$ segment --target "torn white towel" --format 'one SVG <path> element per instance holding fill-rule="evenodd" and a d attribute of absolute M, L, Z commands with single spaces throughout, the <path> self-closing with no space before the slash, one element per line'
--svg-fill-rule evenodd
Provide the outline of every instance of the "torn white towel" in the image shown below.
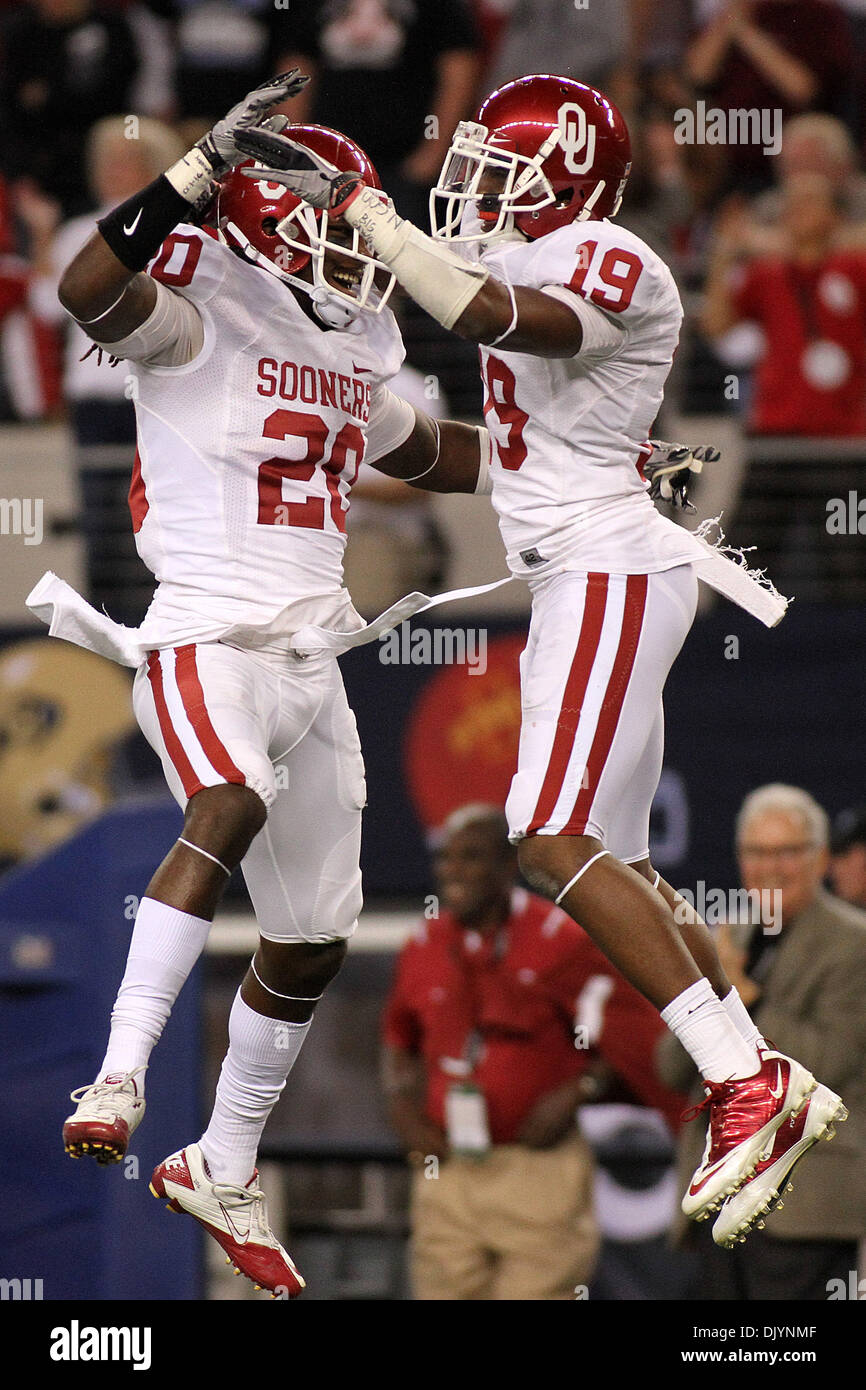
<path fill-rule="evenodd" d="M 750 569 L 744 552 L 725 545 L 719 517 L 702 522 L 692 536 L 702 552 L 695 556 L 694 564 L 699 578 L 770 628 L 776 626 L 784 616 L 790 601 L 778 591 L 761 569 Z M 711 543 L 707 537 L 715 530 L 719 533 Z"/>
<path fill-rule="evenodd" d="M 49 634 L 69 641 L 126 666 L 137 668 L 144 658 L 145 648 L 139 637 L 138 629 L 130 628 L 116 622 L 95 609 L 65 581 L 49 570 L 42 577 L 24 600 L 27 607 L 49 626 Z"/>
<path fill-rule="evenodd" d="M 346 633 L 313 626 L 302 627 L 291 638 L 291 649 L 300 654 L 308 654 L 315 651 L 330 650 L 339 653 L 374 640 L 390 631 L 404 621 L 448 602 L 482 595 L 513 581 L 514 575 L 488 584 L 449 591 L 432 598 L 418 591 L 403 597 L 375 619 L 357 631 Z"/>
<path fill-rule="evenodd" d="M 49 571 L 39 581 L 25 600 L 27 607 L 48 625 L 50 635 L 67 640 L 114 661 L 134 668 L 138 667 L 152 645 L 141 641 L 140 630 L 121 625 L 95 609 L 65 581 Z M 515 577 L 511 576 L 489 584 L 450 591 L 432 598 L 419 592 L 404 597 L 369 624 L 354 632 L 339 632 L 320 627 L 308 626 L 298 629 L 289 639 L 289 648 L 301 655 L 327 650 L 338 653 L 374 640 L 413 615 L 454 600 L 484 594 L 511 582 Z"/>

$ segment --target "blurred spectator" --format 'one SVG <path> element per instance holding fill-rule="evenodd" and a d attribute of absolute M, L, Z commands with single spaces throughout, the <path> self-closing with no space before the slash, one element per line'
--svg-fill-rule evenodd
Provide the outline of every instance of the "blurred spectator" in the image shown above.
<path fill-rule="evenodd" d="M 173 27 L 168 20 L 153 11 L 162 7 L 162 0 L 135 0 L 124 7 L 124 14 L 134 34 L 139 56 L 139 68 L 130 96 L 130 108 L 132 112 L 165 120 L 173 119 L 177 106 L 175 91 L 175 39 Z"/>
<path fill-rule="evenodd" d="M 27 261 L 18 253 L 11 199 L 4 179 L 0 174 L 0 419 L 39 419 L 59 406 L 59 380 L 56 337 L 51 327 L 40 322 L 28 309 L 28 288 L 30 272 Z"/>
<path fill-rule="evenodd" d="M 555 0 L 516 0 L 486 81 L 491 90 L 509 81 L 530 73 L 555 73 L 604 88 L 614 70 L 621 66 L 633 67 L 631 14 L 635 0 L 593 0 L 581 8 Z"/>
<path fill-rule="evenodd" d="M 749 424 L 754 433 L 847 436 L 866 434 L 866 255 L 843 245 L 847 224 L 831 181 L 823 175 L 795 174 L 784 185 L 778 228 L 757 228 L 740 208 L 731 205 L 719 223 L 707 280 L 703 326 L 731 366 L 757 366 Z M 757 257 L 741 267 L 744 242 Z M 740 330 L 745 323 L 752 326 L 747 335 Z"/>
<path fill-rule="evenodd" d="M 478 72 L 478 35 L 466 0 L 415 0 L 408 6 L 401 0 L 307 0 L 301 13 L 287 16 L 283 43 L 275 64 L 279 70 L 297 65 L 313 77 L 308 89 L 291 103 L 291 120 L 310 119 L 338 129 L 356 141 L 369 155 L 400 212 L 424 228 L 427 224 L 427 190 L 436 180 L 457 122 L 472 115 Z"/>
<path fill-rule="evenodd" d="M 446 542 L 435 518 L 432 494 L 378 472 L 375 467 L 362 462 L 351 493 L 351 505 L 347 520 L 348 540 L 344 560 L 344 582 L 358 611 L 365 617 L 373 617 L 411 590 L 434 593 L 445 587 Z M 406 364 L 389 383 L 390 390 L 433 418 L 442 419 L 450 414 L 446 401 L 428 396 L 422 374 Z"/>
<path fill-rule="evenodd" d="M 853 80 L 850 30 L 843 10 L 832 0 L 726 0 L 689 46 L 685 67 L 699 94 L 713 109 L 780 111 L 783 118 L 807 110 L 827 111 L 843 116 L 850 114 Z M 756 188 L 772 178 L 772 157 L 764 154 L 763 141 L 728 144 L 727 149 L 733 185 L 741 189 L 748 183 Z"/>
<path fill-rule="evenodd" d="M 750 212 L 761 225 L 778 226 L 783 217 L 786 183 L 798 174 L 818 174 L 829 180 L 845 219 L 841 231 L 846 242 L 863 244 L 866 239 L 866 176 L 858 166 L 857 149 L 849 131 L 840 120 L 824 113 L 811 113 L 791 118 L 784 125 L 781 151 L 773 166 L 778 185 L 761 194 L 752 202 Z"/>
<path fill-rule="evenodd" d="M 0 163 L 8 175 L 31 177 L 47 195 L 58 200 L 67 216 L 81 211 L 87 206 L 83 160 L 84 145 L 89 127 L 102 116 L 127 112 L 140 61 L 134 32 L 125 14 L 98 10 L 92 0 L 33 0 L 5 14 L 0 32 L 3 101 Z"/>
<path fill-rule="evenodd" d="M 591 1155 L 575 1124 L 579 1103 L 625 1099 L 661 1108 L 676 1123 L 682 1100 L 656 1082 L 651 1055 L 662 1026 L 654 1009 L 623 980 L 573 921 L 548 902 L 515 887 L 516 853 L 508 843 L 505 816 L 493 807 L 469 806 L 454 813 L 446 823 L 436 860 L 437 908 L 402 951 L 384 1019 L 385 1081 L 391 1119 L 415 1166 L 412 1214 L 412 1269 L 416 1296 L 422 1299 L 573 1300 L 575 1285 L 589 1282 L 599 1246 L 593 1206 Z"/>
<path fill-rule="evenodd" d="M 707 281 L 703 325 L 724 364 L 735 371 L 728 379 L 739 392 L 740 374 L 754 365 L 748 429 L 768 442 L 754 450 L 745 478 L 732 539 L 755 546 L 759 563 L 767 566 L 774 581 L 803 599 L 860 602 L 865 594 L 861 536 L 842 513 L 863 472 L 860 445 L 831 447 L 831 439 L 866 436 L 866 252 L 845 247 L 847 224 L 830 181 L 821 175 L 795 174 L 786 181 L 779 227 L 763 227 L 732 205 L 720 221 Z M 762 242 L 779 250 L 740 264 L 744 245 L 754 251 Z M 795 437 L 824 440 L 818 453 L 795 448 Z"/>
<path fill-rule="evenodd" d="M 267 77 L 272 49 L 280 34 L 297 24 L 295 5 L 276 7 L 271 0 L 151 0 L 151 6 L 174 21 L 175 83 L 178 116 L 182 119 L 197 119 L 207 128 L 233 104 Z"/>
<path fill-rule="evenodd" d="M 721 927 L 717 942 L 723 966 L 763 1034 L 781 1052 L 795 1056 L 843 1098 L 850 1116 L 831 1143 L 816 1145 L 803 1168 L 795 1171 L 794 1191 L 768 1220 L 768 1230 L 753 1229 L 744 1245 L 725 1250 L 713 1244 L 708 1223 L 678 1223 L 678 1231 L 700 1255 L 694 1297 L 718 1300 L 826 1300 L 829 1279 L 847 1277 L 857 1266 L 858 1242 L 866 1233 L 866 917 L 821 889 L 828 862 L 828 818 L 820 806 L 802 789 L 773 783 L 749 794 L 739 812 L 736 835 L 741 878 L 745 889 L 781 895 L 781 920 L 749 927 Z M 669 1086 L 694 1084 L 695 1067 L 671 1034 L 661 1039 L 657 1052 L 660 1075 Z M 700 1125 L 688 1124 L 682 1132 L 680 1173 L 683 1187 L 699 1159 L 705 1137 Z"/>
<path fill-rule="evenodd" d="M 480 38 L 480 55 L 482 82 L 486 82 L 486 76 L 492 56 L 496 53 L 517 0 L 472 0 L 472 9 Z"/>
<path fill-rule="evenodd" d="M 602 87 L 626 114 L 636 105 L 640 88 L 663 72 L 673 75 L 679 66 L 691 23 L 691 0 L 670 0 L 662 8 L 653 0 L 594 0 L 590 3 L 564 5 L 558 0 L 473 0 L 485 47 L 483 85 L 486 92 L 506 81 L 531 73 L 558 73 Z"/>
<path fill-rule="evenodd" d="M 829 866 L 829 876 L 834 892 L 839 898 L 855 907 L 866 909 L 866 807 L 858 807 L 841 812 L 834 821 L 831 839 L 831 856 Z"/>
<path fill-rule="evenodd" d="M 726 161 L 722 147 L 677 143 L 671 106 L 649 102 L 639 116 L 629 120 L 634 163 L 617 221 L 643 239 L 671 267 L 681 294 L 685 315 L 680 344 L 666 389 L 663 411 L 718 414 L 723 387 L 723 369 L 709 343 L 695 330 L 698 306 L 704 283 L 707 247 L 711 239 L 726 178 Z"/>
<path fill-rule="evenodd" d="M 150 182 L 184 153 L 184 146 L 169 127 L 142 116 L 132 128 L 127 117 L 109 117 L 95 124 L 87 139 L 86 160 L 88 183 L 97 211 L 62 223 L 59 202 L 44 195 L 31 181 L 22 181 L 17 187 L 17 211 L 30 232 L 32 268 L 30 307 L 40 320 L 67 329 L 63 386 L 74 442 L 74 463 L 79 476 L 90 599 L 100 608 L 104 603 L 115 619 L 134 625 L 141 621 L 152 594 L 152 578 L 136 554 L 126 503 L 136 439 L 134 406 L 127 393 L 128 376 L 122 368 L 111 368 L 92 348 L 91 342 L 62 309 L 56 294 L 61 274 L 95 229 L 95 220 Z"/>
<path fill-rule="evenodd" d="M 689 162 L 689 147 L 677 143 L 669 114 L 657 108 L 650 108 L 643 117 L 630 122 L 633 165 L 617 221 L 643 239 L 679 275 L 688 270 L 688 246 L 699 207 Z M 717 205 L 714 197 L 712 203 L 714 213 Z"/>

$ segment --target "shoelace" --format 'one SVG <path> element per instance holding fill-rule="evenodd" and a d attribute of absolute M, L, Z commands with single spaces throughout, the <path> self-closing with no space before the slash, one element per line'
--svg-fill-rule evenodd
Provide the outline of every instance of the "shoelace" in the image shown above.
<path fill-rule="evenodd" d="M 228 1184 L 214 1184 L 212 1190 L 215 1197 L 233 1213 L 239 1213 L 240 1209 L 247 1208 L 250 1236 L 257 1235 L 261 1244 L 279 1245 L 270 1229 L 266 1216 L 265 1195 L 261 1188 L 246 1188 Z"/>
<path fill-rule="evenodd" d="M 223 1193 L 229 1205 L 240 1206 L 251 1201 L 264 1204 L 265 1198 L 264 1191 L 260 1188 L 248 1188 L 227 1184 L 212 1184 L 213 1195 L 219 1200 L 224 1200 Z"/>
<path fill-rule="evenodd" d="M 131 1096 L 120 1089 L 129 1079 L 133 1079 L 145 1071 L 146 1067 L 142 1066 L 129 1073 L 123 1083 L 109 1082 L 104 1081 L 91 1084 L 77 1089 L 70 1093 L 70 1099 L 79 1105 L 85 1098 L 99 1110 L 106 1111 L 110 1105 L 115 1105 L 119 1096 L 124 1096 L 131 1099 L 140 1098 Z"/>
<path fill-rule="evenodd" d="M 722 1101 L 731 1085 L 730 1081 L 717 1083 L 706 1082 L 705 1087 L 706 1093 L 704 1099 L 699 1103 L 688 1107 L 681 1113 L 681 1120 L 686 1123 L 694 1119 L 702 1112 L 713 1105 Z"/>

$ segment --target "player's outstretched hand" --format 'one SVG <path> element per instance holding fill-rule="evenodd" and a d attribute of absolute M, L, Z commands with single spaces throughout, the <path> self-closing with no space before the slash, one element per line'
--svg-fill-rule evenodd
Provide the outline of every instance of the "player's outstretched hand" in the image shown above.
<path fill-rule="evenodd" d="M 688 490 L 693 478 L 702 471 L 704 463 L 712 463 L 719 459 L 721 451 L 710 445 L 692 447 L 658 440 L 649 440 L 653 452 L 643 465 L 643 473 L 650 483 L 650 497 L 655 500 L 660 498 L 675 507 L 694 510 L 688 496 Z"/>
<path fill-rule="evenodd" d="M 198 142 L 198 148 L 202 149 L 213 166 L 215 176 L 219 176 L 248 156 L 237 145 L 237 137 L 240 132 L 259 123 L 267 111 L 298 94 L 309 80 L 297 67 L 269 80 L 250 92 L 238 103 Z M 280 128 L 286 123 L 283 117 L 277 117 L 272 120 Z"/>
<path fill-rule="evenodd" d="M 239 128 L 233 133 L 237 147 L 243 154 L 266 166 L 268 181 L 281 183 L 303 201 L 321 210 L 327 210 L 331 216 L 339 216 L 343 207 L 362 181 L 358 173 L 343 173 L 311 151 L 270 128 L 256 125 Z M 262 170 L 246 169 L 243 174 L 261 180 Z"/>

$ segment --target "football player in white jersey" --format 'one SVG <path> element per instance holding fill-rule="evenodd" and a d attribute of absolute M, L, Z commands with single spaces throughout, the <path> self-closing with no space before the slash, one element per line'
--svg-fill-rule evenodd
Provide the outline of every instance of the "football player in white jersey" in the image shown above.
<path fill-rule="evenodd" d="M 534 598 L 529 640 L 521 661 L 523 715 L 518 764 L 506 808 L 524 876 L 577 919 L 625 976 L 651 1000 L 694 1059 L 705 1081 L 710 1123 L 705 1155 L 683 1199 L 684 1211 L 699 1220 L 723 1207 L 712 1232 L 720 1244 L 732 1244 L 775 1204 L 795 1162 L 846 1113 L 840 1100 L 797 1062 L 768 1047 L 724 974 L 707 928 L 652 867 L 648 848 L 650 807 L 663 763 L 663 684 L 694 619 L 699 574 L 749 606 L 768 593 L 700 540 L 655 511 L 642 465 L 678 338 L 683 311 L 671 272 L 648 245 L 613 223 L 630 170 L 630 141 L 623 117 L 603 93 L 571 79 L 539 74 L 512 82 L 485 99 L 475 121 L 459 125 L 431 202 L 433 238 L 403 220 L 358 178 L 316 167 L 281 134 L 252 129 L 238 140 L 295 193 L 352 225 L 416 301 L 444 325 L 480 345 L 486 419 L 493 441 L 493 495 L 512 573 L 528 581 Z M 774 593 L 771 618 L 778 622 L 785 603 Z M 672 465 L 663 459 L 657 485 Z"/>
<path fill-rule="evenodd" d="M 68 1153 L 119 1162 L 144 1111 L 144 1071 L 174 1001 L 204 945 L 217 903 L 231 873 L 241 861 L 260 929 L 260 943 L 231 1011 L 228 1047 L 207 1132 L 157 1166 L 153 1193 L 201 1221 L 240 1271 L 271 1292 L 294 1297 L 304 1283 L 271 1229 L 254 1169 L 259 1137 L 308 1031 L 315 1004 L 341 964 L 361 906 L 359 851 L 365 774 L 356 730 L 333 651 L 297 655 L 292 635 L 310 625 L 345 633 L 364 626 L 341 583 L 349 489 L 364 458 L 390 474 L 437 490 L 484 491 L 489 447 L 486 430 L 451 422 L 435 423 L 391 394 L 385 384 L 404 359 L 400 334 L 387 302 L 394 276 L 366 252 L 357 234 L 307 207 L 281 185 L 244 177 L 234 134 L 297 91 L 304 80 L 295 71 L 255 91 L 163 176 L 106 217 L 61 279 L 60 300 L 98 345 L 131 365 L 139 443 L 130 502 L 139 551 L 159 582 L 141 629 L 118 629 L 50 574 L 27 600 L 56 631 L 136 666 L 134 710 L 185 813 L 182 834 L 151 880 L 138 909 L 127 966 L 114 1009 L 107 1052 L 95 1082 L 73 1094 L 78 1106 L 63 1128 Z M 379 183 L 367 156 L 347 138 L 318 127 L 291 126 L 290 134 L 333 168 Z M 201 202 L 211 204 L 210 227 L 194 225 Z"/>

